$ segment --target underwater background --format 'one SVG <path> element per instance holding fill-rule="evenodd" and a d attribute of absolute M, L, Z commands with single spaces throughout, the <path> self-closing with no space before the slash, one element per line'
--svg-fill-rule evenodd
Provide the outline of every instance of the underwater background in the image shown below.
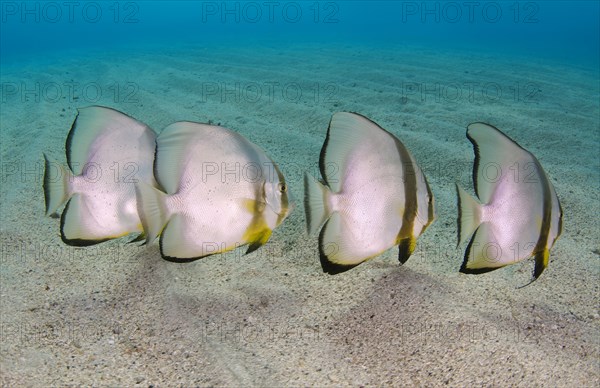
<path fill-rule="evenodd" d="M 600 7 L 598 1 L 172 1 L 30 1 L 0 2 L 0 383 L 4 386 L 90 385 L 133 386 L 288 386 L 509 385 L 597 386 L 600 382 L 600 221 Z M 262 248 L 246 256 L 240 249 L 184 265 L 161 260 L 158 245 L 138 246 L 124 238 L 85 248 L 67 246 L 60 240 L 59 220 L 44 216 L 43 153 L 65 164 L 65 139 L 79 108 L 97 104 L 117 109 L 149 125 L 157 132 L 176 120 L 219 123 L 240 133 L 262 148 L 279 165 L 296 199 L 296 208 Z M 426 175 L 435 198 L 437 219 L 419 239 L 413 256 L 401 267 L 395 248 L 341 275 L 323 274 L 319 261 L 317 236 L 306 234 L 302 182 L 305 171 L 318 177 L 318 157 L 332 113 L 351 110 L 367 116 L 398 137 L 406 145 Z M 459 274 L 465 246 L 457 246 L 455 182 L 472 191 L 473 148 L 465 136 L 467 124 L 481 120 L 499 128 L 538 158 L 556 190 L 564 211 L 563 233 L 551 252 L 549 266 L 537 282 L 520 289 L 531 277 L 532 260 L 480 275 Z"/>

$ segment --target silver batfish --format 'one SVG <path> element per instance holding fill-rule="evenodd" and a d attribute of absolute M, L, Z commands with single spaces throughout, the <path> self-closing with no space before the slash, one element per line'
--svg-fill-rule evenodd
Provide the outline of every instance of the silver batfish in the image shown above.
<path fill-rule="evenodd" d="M 61 217 L 61 237 L 66 244 L 82 246 L 89 245 L 143 230 L 137 210 L 137 203 L 134 183 L 140 181 L 152 186 L 156 185 L 152 172 L 156 136 L 153 130 L 144 124 L 120 112 L 106 107 L 93 106 L 80 109 L 68 135 L 66 143 L 66 152 L 69 169 L 51 161 L 44 155 L 45 160 L 44 189 L 47 215 L 53 214 L 68 200 Z"/>
<path fill-rule="evenodd" d="M 416 162 L 404 145 L 394 136 L 369 119 L 356 113 L 340 112 L 333 115 L 329 125 L 326 139 L 321 151 L 319 167 L 323 181 L 319 182 L 309 176 L 305 175 L 305 199 L 306 215 L 309 233 L 313 233 L 325 222 L 319 236 L 319 243 L 321 263 L 324 271 L 333 274 L 345 271 L 385 251 L 395 245 L 399 245 L 399 259 L 403 264 L 415 250 L 416 240 L 434 220 L 434 199 L 426 179 Z"/>
<path fill-rule="evenodd" d="M 292 209 L 288 188 L 280 170 L 264 151 L 236 132 L 222 127 L 190 122 L 177 122 L 169 126 L 158 136 L 155 163 L 155 176 L 162 190 L 143 184 L 136 185 L 139 201 L 139 210 L 147 238 L 146 242 L 151 243 L 160 233 L 160 248 L 163 258 L 174 261 L 188 261 L 231 250 L 243 245 L 249 245 L 247 252 L 251 252 L 267 242 L 274 228 L 281 224 Z"/>
<path fill-rule="evenodd" d="M 521 147 L 498 129 L 486 123 L 473 123 L 468 126 L 467 137 L 473 144 L 475 155 L 473 178 L 475 189 L 478 199 L 473 198 L 457 185 L 459 204 L 459 243 L 472 236 L 465 253 L 461 273 L 482 273 L 521 261 L 532 256 L 536 257 L 533 280 L 537 279 L 548 265 L 549 252 L 561 233 L 562 227 L 562 209 L 554 188 L 536 157 Z"/>

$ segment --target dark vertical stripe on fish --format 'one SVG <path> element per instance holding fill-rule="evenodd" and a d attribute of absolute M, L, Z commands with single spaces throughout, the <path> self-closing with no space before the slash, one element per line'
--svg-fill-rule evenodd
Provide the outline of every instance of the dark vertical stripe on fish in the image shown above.
<path fill-rule="evenodd" d="M 286 191 L 281 193 L 281 211 L 278 215 L 276 226 L 280 225 L 283 220 L 287 214 L 287 210 L 289 209 L 289 201 L 287 191 L 290 188 L 287 188 Z M 278 179 L 281 185 L 287 185 L 284 177 L 277 165 L 271 160 L 271 164 L 272 163 L 278 176 Z"/>
<path fill-rule="evenodd" d="M 326 173 L 326 166 L 327 168 L 325 161 L 330 135 L 331 125 L 332 119 L 333 121 L 333 115 L 328 125 L 326 136 L 326 137 L 319 156 L 319 167 L 322 179 L 325 184 L 330 187 Z"/>
<path fill-rule="evenodd" d="M 433 195 L 430 188 L 427 180 L 424 174 L 422 174 L 427 191 L 428 197 L 428 221 L 423 227 L 422 232 L 433 222 L 435 217 L 434 214 L 434 206 Z"/>
<path fill-rule="evenodd" d="M 552 215 L 552 193 L 548 179 L 538 160 L 532 155 L 536 166 L 538 170 L 543 192 L 543 214 L 540 232 L 538 240 L 533 252 L 535 256 L 544 251 L 547 247 L 551 227 Z M 542 272 L 545 267 L 539 268 L 543 264 L 539 264 L 536 257 L 536 266 L 534 276 L 536 279 Z"/>
<path fill-rule="evenodd" d="M 418 208 L 417 191 L 416 167 L 411 158 L 407 150 L 399 140 L 393 137 L 397 149 L 399 154 L 402 165 L 405 197 L 405 202 L 403 220 L 398 236 L 399 239 L 413 237 L 414 222 L 417 215 Z"/>
<path fill-rule="evenodd" d="M 73 168 L 73 163 L 71 155 L 72 151 L 72 145 L 73 139 L 77 125 L 77 120 L 79 116 L 79 111 L 78 111 L 76 116 L 69 131 L 65 144 L 65 147 L 67 159 L 67 163 L 72 172 L 75 172 Z"/>

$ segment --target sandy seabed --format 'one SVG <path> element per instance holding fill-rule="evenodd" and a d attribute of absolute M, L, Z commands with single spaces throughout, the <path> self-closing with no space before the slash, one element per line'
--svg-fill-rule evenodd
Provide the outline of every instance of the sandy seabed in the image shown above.
<path fill-rule="evenodd" d="M 539 60 L 469 52 L 446 52 L 416 47 L 355 47 L 314 45 L 226 50 L 215 47 L 185 47 L 127 52 L 76 54 L 2 67 L 1 144 L 1 265 L 0 378 L 3 386 L 93 385 L 100 386 L 359 386 L 444 385 L 596 386 L 600 385 L 599 244 L 600 126 L 598 71 Z M 162 260 L 156 243 L 148 247 L 125 244 L 126 238 L 86 248 L 65 246 L 59 236 L 59 220 L 45 217 L 41 184 L 42 152 L 64 164 L 64 142 L 78 107 L 98 104 L 117 108 L 159 130 L 175 120 L 219 123 L 237 131 L 262 147 L 280 165 L 296 198 L 297 207 L 262 249 L 246 256 L 241 249 L 183 265 Z M 369 117 L 400 138 L 422 166 L 435 196 L 437 220 L 420 238 L 415 253 L 404 266 L 398 265 L 396 248 L 345 273 L 333 276 L 322 273 L 318 258 L 317 237 L 306 235 L 302 196 L 303 172 L 317 173 L 318 156 L 332 112 L 353 110 Z M 456 181 L 472 193 L 473 150 L 465 135 L 466 124 L 482 120 L 498 127 L 538 157 L 555 187 L 564 209 L 564 231 L 551 253 L 551 263 L 537 282 L 518 290 L 531 277 L 532 260 L 483 275 L 458 274 L 465 246 L 456 247 Z"/>

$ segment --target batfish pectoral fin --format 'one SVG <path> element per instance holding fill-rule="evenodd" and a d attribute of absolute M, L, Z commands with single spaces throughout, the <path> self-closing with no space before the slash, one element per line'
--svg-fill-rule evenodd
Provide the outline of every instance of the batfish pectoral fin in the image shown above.
<path fill-rule="evenodd" d="M 258 249 L 266 243 L 270 237 L 271 233 L 270 231 L 264 233 L 260 236 L 258 240 L 255 241 L 250 243 L 247 250 L 245 254 L 249 254 L 253 252 Z"/>
<path fill-rule="evenodd" d="M 215 127 L 198 123 L 186 122 L 175 122 L 163 129 L 157 140 L 157 146 L 155 155 L 154 174 L 157 181 L 167 194 L 173 194 L 178 192 L 182 174 L 185 169 L 184 164 L 190 152 L 192 152 L 194 145 L 205 135 L 211 133 Z"/>
<path fill-rule="evenodd" d="M 243 241 L 249 244 L 246 254 L 248 254 L 256 250 L 266 243 L 269 239 L 272 233 L 272 231 L 267 224 L 264 218 L 259 212 L 256 216 L 251 223 L 245 232 L 243 236 Z M 250 207 L 250 203 L 255 201 L 247 200 Z"/>
<path fill-rule="evenodd" d="M 258 201 L 254 199 L 246 198 L 242 198 L 240 201 L 242 205 L 250 214 L 257 215 L 263 212 L 267 204 L 263 201 Z"/>
<path fill-rule="evenodd" d="M 399 242 L 399 254 L 398 258 L 401 264 L 404 264 L 409 258 L 413 252 L 416 246 L 416 240 L 415 238 L 411 236 L 411 237 L 403 239 Z"/>

